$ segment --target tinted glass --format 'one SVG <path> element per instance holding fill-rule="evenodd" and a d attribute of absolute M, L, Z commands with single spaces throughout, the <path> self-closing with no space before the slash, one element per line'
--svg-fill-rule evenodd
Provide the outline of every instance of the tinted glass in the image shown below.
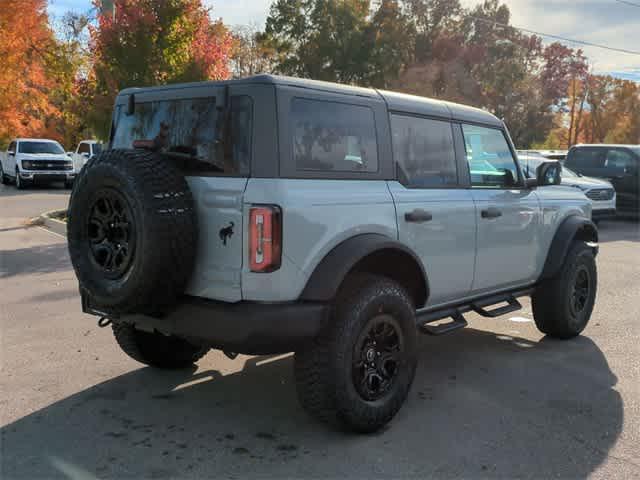
<path fill-rule="evenodd" d="M 582 147 L 584 148 L 575 148 L 570 151 L 567 158 L 567 164 L 579 171 L 582 168 L 603 168 L 606 158 L 606 149 L 600 148 Z"/>
<path fill-rule="evenodd" d="M 400 115 L 392 115 L 391 122 L 394 156 L 399 180 L 406 186 L 412 188 L 448 186 L 457 184 L 458 180 L 452 131 L 451 126 L 448 122 L 432 120 Z"/>
<path fill-rule="evenodd" d="M 623 175 L 634 168 L 636 160 L 632 153 L 621 149 L 612 149 L 608 150 L 605 162 L 605 167 L 608 173 L 615 175 Z"/>
<path fill-rule="evenodd" d="M 90 153 L 90 148 L 89 144 L 85 143 L 81 143 L 79 146 L 78 151 L 78 153 Z"/>
<path fill-rule="evenodd" d="M 301 171 L 371 172 L 378 171 L 378 157 L 375 124 L 373 111 L 367 107 L 330 102 L 301 99 L 293 99 L 291 109 L 293 140 L 293 152 L 296 168 Z"/>
<path fill-rule="evenodd" d="M 148 148 L 162 152 L 182 161 L 185 168 L 232 175 L 247 175 L 249 171 L 252 106 L 250 97 L 232 97 L 231 106 L 231 127 L 217 134 L 218 129 L 224 127 L 219 123 L 218 112 L 215 105 L 215 97 L 188 99 L 142 103 L 136 104 L 134 115 L 127 115 L 122 108 L 119 113 L 112 142 L 112 148 Z"/>
<path fill-rule="evenodd" d="M 511 187 L 518 185 L 518 176 L 517 167 L 506 139 L 501 130 L 469 125 L 463 125 L 463 130 L 467 159 L 471 176 L 471 182 L 473 186 L 484 187 Z"/>
<path fill-rule="evenodd" d="M 99 154 L 102 150 L 102 144 L 100 143 L 96 143 L 92 145 L 93 154 L 95 155 Z"/>
<path fill-rule="evenodd" d="M 29 154 L 64 154 L 65 152 L 61 145 L 56 142 L 43 142 L 21 141 L 19 144 L 19 152 Z"/>

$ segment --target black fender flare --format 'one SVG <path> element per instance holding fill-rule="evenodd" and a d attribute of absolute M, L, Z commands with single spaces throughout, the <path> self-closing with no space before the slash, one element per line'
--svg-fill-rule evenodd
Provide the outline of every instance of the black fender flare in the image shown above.
<path fill-rule="evenodd" d="M 309 278 L 299 300 L 306 301 L 329 301 L 333 299 L 345 278 L 359 262 L 373 254 L 387 252 L 392 255 L 398 255 L 410 261 L 414 268 L 411 274 L 418 277 L 418 284 L 417 291 L 413 292 L 417 297 L 417 307 L 423 306 L 429 295 L 429 284 L 427 274 L 423 264 L 419 257 L 409 248 L 405 245 L 384 235 L 371 233 L 354 236 L 342 242 L 333 248 L 318 264 Z M 405 277 L 396 270 L 398 279 Z M 408 277 L 410 272 L 406 272 Z"/>
<path fill-rule="evenodd" d="M 544 280 L 554 277 L 560 270 L 572 244 L 577 238 L 594 244 L 593 248 L 596 255 L 598 251 L 598 231 L 596 225 L 588 218 L 577 215 L 571 215 L 562 221 L 555 234 L 550 246 L 540 280 Z"/>

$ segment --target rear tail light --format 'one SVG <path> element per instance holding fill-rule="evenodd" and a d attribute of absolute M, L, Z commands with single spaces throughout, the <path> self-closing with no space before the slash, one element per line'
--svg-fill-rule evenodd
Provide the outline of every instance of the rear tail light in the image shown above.
<path fill-rule="evenodd" d="M 257 206 L 250 209 L 249 232 L 249 259 L 251 271 L 265 273 L 277 270 L 281 264 L 282 242 L 282 217 L 279 207 L 273 206 Z"/>

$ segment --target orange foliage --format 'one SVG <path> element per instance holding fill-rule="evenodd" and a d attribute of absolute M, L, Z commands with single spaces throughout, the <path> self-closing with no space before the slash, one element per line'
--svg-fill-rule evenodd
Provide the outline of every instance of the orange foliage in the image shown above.
<path fill-rule="evenodd" d="M 51 120 L 61 115 L 59 110 L 49 102 L 48 92 L 53 86 L 47 75 L 47 57 L 54 44 L 54 36 L 49 26 L 46 10 L 46 0 L 2 0 L 0 11 L 0 57 L 2 64 L 0 71 L 0 144 L 5 144 L 11 137 L 26 136 L 56 136 Z"/>

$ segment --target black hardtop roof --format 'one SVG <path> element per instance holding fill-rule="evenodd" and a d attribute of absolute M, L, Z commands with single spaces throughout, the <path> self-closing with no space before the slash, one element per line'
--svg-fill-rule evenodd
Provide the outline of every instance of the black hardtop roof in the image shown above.
<path fill-rule="evenodd" d="M 246 85 L 257 84 L 268 84 L 278 86 L 289 86 L 323 91 L 340 94 L 371 98 L 385 101 L 390 111 L 396 111 L 490 125 L 501 127 L 503 123 L 495 116 L 484 110 L 460 104 L 418 96 L 322 81 L 300 78 L 266 74 L 262 74 L 241 79 L 220 81 L 210 81 L 163 85 L 154 87 L 128 88 L 119 92 L 118 97 L 150 92 L 159 93 L 165 90 L 167 91 L 212 86 L 220 86 L 238 84 Z"/>

